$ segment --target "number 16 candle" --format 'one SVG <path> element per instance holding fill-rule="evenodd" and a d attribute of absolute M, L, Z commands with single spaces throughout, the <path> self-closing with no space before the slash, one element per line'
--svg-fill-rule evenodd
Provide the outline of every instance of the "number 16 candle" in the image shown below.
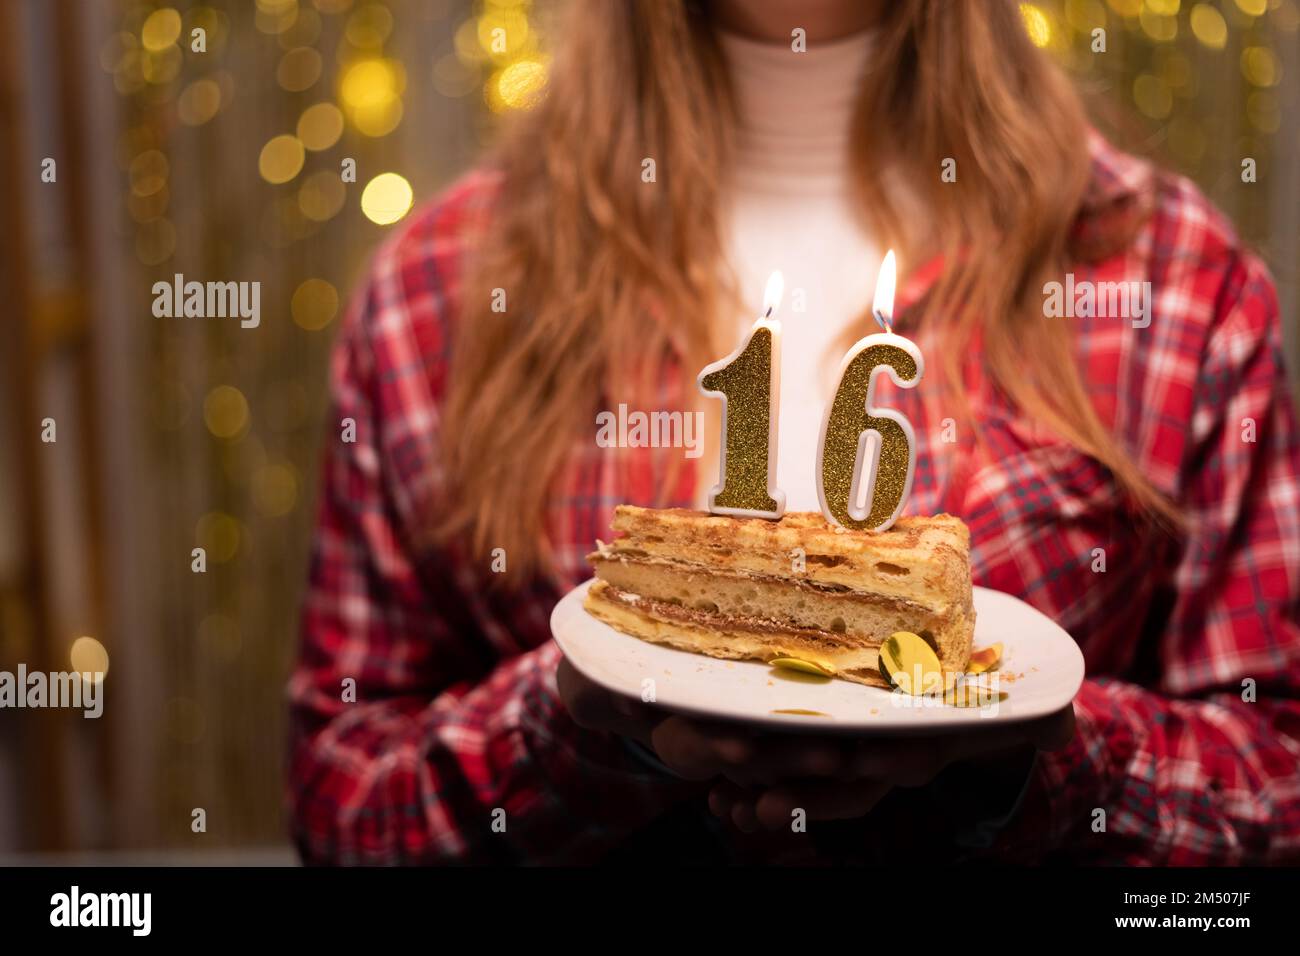
<path fill-rule="evenodd" d="M 783 276 L 775 271 L 767 281 L 763 309 L 744 343 L 728 357 L 705 367 L 698 376 L 698 387 L 707 396 L 723 398 L 720 479 L 708 494 L 709 510 L 714 513 L 779 519 L 785 512 L 785 494 L 775 486 L 776 459 L 774 454 L 778 439 L 779 382 L 781 323 L 773 318 L 783 294 Z"/>
<path fill-rule="evenodd" d="M 909 422 L 900 412 L 874 407 L 873 400 L 878 376 L 887 373 L 899 387 L 915 387 L 924 371 L 922 354 L 913 342 L 891 331 L 896 269 L 892 249 L 882 262 L 873 303 L 873 314 L 884 332 L 865 336 L 846 353 L 840 368 L 838 388 L 823 420 L 818 447 L 816 483 L 822 512 L 830 522 L 855 530 L 886 530 L 900 514 L 910 492 L 915 464 L 916 440 Z"/>

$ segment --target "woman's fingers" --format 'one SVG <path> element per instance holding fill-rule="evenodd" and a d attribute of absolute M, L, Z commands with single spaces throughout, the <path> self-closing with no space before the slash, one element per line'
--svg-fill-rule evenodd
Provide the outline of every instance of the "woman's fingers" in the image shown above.
<path fill-rule="evenodd" d="M 767 784 L 784 779 L 819 776 L 836 776 L 846 769 L 847 750 L 839 740 L 792 735 L 755 735 L 735 725 L 713 723 L 676 716 L 667 719 L 654 730 L 653 745 L 660 758 L 673 770 L 690 779 L 707 779 L 714 776 L 724 776 L 739 785 Z"/>
<path fill-rule="evenodd" d="M 807 780 L 769 788 L 744 788 L 727 781 L 718 783 L 709 794 L 709 806 L 714 815 L 731 823 L 744 832 L 753 832 L 760 827 L 775 831 L 791 828 L 800 819 L 815 821 L 855 819 L 867 815 L 892 787 L 886 782 L 870 780 L 845 781 L 837 780 Z"/>
<path fill-rule="evenodd" d="M 748 790 L 726 780 L 721 780 L 711 788 L 708 801 L 710 809 L 714 816 L 730 824 L 739 830 L 746 833 L 756 832 L 760 825 L 755 810 L 755 801 L 762 792 Z"/>
<path fill-rule="evenodd" d="M 633 700 L 616 696 L 585 678 L 565 659 L 561 659 L 556 674 L 557 686 L 561 700 L 576 724 L 584 729 L 609 732 L 632 738 L 649 745 L 651 730 L 661 715 Z"/>
<path fill-rule="evenodd" d="M 886 780 L 903 787 L 923 786 L 951 763 L 994 756 L 1017 750 L 1029 744 L 1040 750 L 1057 750 L 1069 744 L 1076 732 L 1073 706 L 1068 706 L 1053 714 L 1016 724 L 975 729 L 967 732 L 937 736 L 868 740 L 860 742 L 847 762 L 849 776 Z"/>
<path fill-rule="evenodd" d="M 736 802 L 744 797 L 743 791 L 735 785 L 725 780 L 716 784 L 711 788 L 708 799 L 708 803 L 711 813 L 716 817 L 723 820 L 730 820 L 732 808 Z"/>
<path fill-rule="evenodd" d="M 727 774 L 735 782 L 742 784 L 771 784 L 778 781 L 808 777 L 837 777 L 846 772 L 848 751 L 842 740 L 792 735 L 769 735 L 756 742 L 751 759 L 732 768 Z"/>
<path fill-rule="evenodd" d="M 867 815 L 891 789 L 890 783 L 874 780 L 836 781 L 813 780 L 795 784 L 782 785 L 762 793 L 755 805 L 755 813 L 760 823 L 766 828 L 776 830 L 790 827 L 802 810 L 808 820 L 821 821 L 856 819 Z"/>
<path fill-rule="evenodd" d="M 747 735 L 740 731 L 672 715 L 657 725 L 651 735 L 651 743 L 660 760 L 677 774 L 688 779 L 703 780 L 718 776 L 730 768 L 742 765 L 753 756 L 753 743 Z"/>

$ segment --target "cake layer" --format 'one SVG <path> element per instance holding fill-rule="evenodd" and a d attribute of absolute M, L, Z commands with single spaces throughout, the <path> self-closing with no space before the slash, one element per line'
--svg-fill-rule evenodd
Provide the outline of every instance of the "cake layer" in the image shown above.
<path fill-rule="evenodd" d="M 834 634 L 841 646 L 876 646 L 895 631 L 909 630 L 938 645 L 938 635 L 942 635 L 947 648 L 936 646 L 941 658 L 961 656 L 960 642 L 948 638 L 961 609 L 951 606 L 939 614 L 911 601 L 852 590 L 840 585 L 828 585 L 797 578 L 783 578 L 745 571 L 719 571 L 666 559 L 608 556 L 599 551 L 589 558 L 597 577 L 624 591 L 685 608 L 709 612 L 727 618 L 756 618 L 796 628 L 808 628 Z"/>
<path fill-rule="evenodd" d="M 841 635 L 807 629 L 787 629 L 759 619 L 727 618 L 705 611 L 655 601 L 625 592 L 603 581 L 596 581 L 588 591 L 584 604 L 589 613 L 620 631 L 643 640 L 720 659 L 768 661 L 783 657 L 792 657 L 819 664 L 845 679 L 878 687 L 887 687 L 878 670 L 878 646 L 851 646 L 843 644 Z"/>
<path fill-rule="evenodd" d="M 796 575 L 810 582 L 844 586 L 856 591 L 903 599 L 940 614 L 954 604 L 960 613 L 970 606 L 969 532 L 959 519 L 946 515 L 903 518 L 884 532 L 851 532 L 833 525 L 817 513 L 788 513 L 778 521 L 716 515 L 683 509 L 648 509 L 624 505 L 617 508 L 612 528 L 624 534 L 601 550 L 608 555 L 632 558 L 655 557 L 707 567 L 715 571 L 753 572 L 781 578 Z"/>

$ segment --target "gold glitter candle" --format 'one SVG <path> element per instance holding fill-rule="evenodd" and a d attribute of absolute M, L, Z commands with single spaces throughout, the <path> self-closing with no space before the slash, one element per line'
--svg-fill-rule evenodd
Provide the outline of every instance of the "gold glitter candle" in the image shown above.
<path fill-rule="evenodd" d="M 780 303 L 784 281 L 779 271 L 768 279 L 763 311 L 754 324 L 746 341 L 732 354 L 700 371 L 697 385 L 706 396 L 723 398 L 719 483 L 709 492 L 709 510 L 713 513 L 779 519 L 785 512 L 785 494 L 775 487 L 776 462 L 774 453 L 778 439 L 779 377 L 781 324 L 772 317 Z"/>
<path fill-rule="evenodd" d="M 857 342 L 842 360 L 838 386 L 823 421 L 818 447 L 817 484 L 822 512 L 830 522 L 850 529 L 880 531 L 889 528 L 899 516 L 910 493 L 914 470 L 916 442 L 910 422 L 900 412 L 874 407 L 873 400 L 877 376 L 887 373 L 901 387 L 914 387 L 923 375 L 923 356 L 911 340 L 893 334 L 891 325 L 895 278 L 895 259 L 891 250 L 882 263 L 873 305 L 874 314 L 885 332 L 869 335 Z"/>

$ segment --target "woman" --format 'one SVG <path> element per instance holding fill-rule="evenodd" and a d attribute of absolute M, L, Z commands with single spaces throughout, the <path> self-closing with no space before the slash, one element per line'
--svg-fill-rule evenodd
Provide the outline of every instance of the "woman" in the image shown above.
<path fill-rule="evenodd" d="M 339 341 L 333 378 L 337 420 L 355 422 L 355 440 L 329 441 L 300 662 L 290 685 L 296 726 L 291 786 L 296 837 L 309 862 L 586 861 L 637 858 L 770 861 L 871 860 L 922 847 L 931 857 L 1174 863 L 1293 862 L 1300 848 L 1300 454 L 1281 364 L 1276 300 L 1266 271 L 1190 184 L 1114 151 L 1088 130 L 1075 94 L 1025 37 L 1015 3 L 923 0 L 630 0 L 570 7 L 546 96 L 512 132 L 488 166 L 465 177 L 386 245 Z M 676 449 L 599 449 L 592 421 L 601 408 L 692 409 L 694 372 L 735 344 L 768 270 L 779 266 L 807 306 L 788 315 L 782 382 L 785 422 L 815 421 L 825 398 L 826 365 L 867 328 L 871 278 L 889 246 L 904 264 L 897 323 L 931 358 L 924 388 L 888 395 L 916 426 L 919 462 L 909 512 L 960 514 L 971 528 L 975 582 L 1020 596 L 1059 621 L 1083 647 L 1090 674 L 1070 711 L 1017 730 L 891 743 L 768 736 L 674 717 L 606 696 L 564 665 L 547 628 L 553 602 L 587 574 L 583 559 L 620 503 L 694 505 L 714 479 Z M 793 509 L 811 509 L 806 438 L 783 428 L 779 471 Z M 1132 290 L 1134 296 L 1061 318 L 1048 291 L 1068 278 L 1079 288 Z M 812 821 L 806 834 L 789 832 L 795 807 Z"/>

